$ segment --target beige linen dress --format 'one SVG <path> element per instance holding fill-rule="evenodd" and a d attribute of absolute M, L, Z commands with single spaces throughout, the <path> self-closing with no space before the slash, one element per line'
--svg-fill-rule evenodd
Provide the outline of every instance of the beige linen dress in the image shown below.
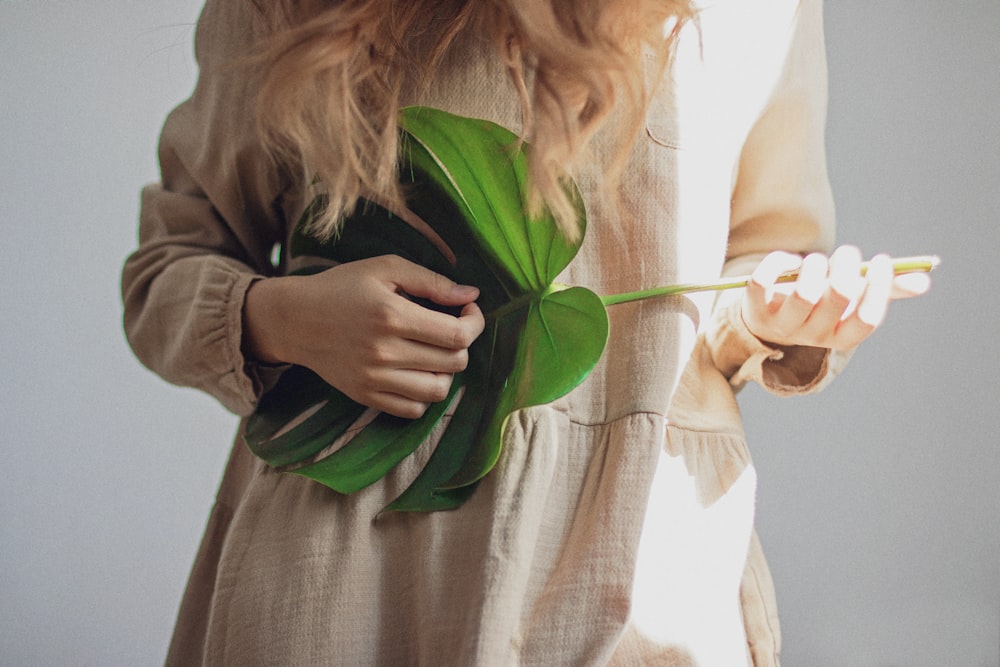
<path fill-rule="evenodd" d="M 755 478 L 732 391 L 750 379 L 783 394 L 813 390 L 825 382 L 842 360 L 822 349 L 765 347 L 745 329 L 735 299 L 662 299 L 612 307 L 609 347 L 597 368 L 582 386 L 550 405 L 517 412 L 510 419 L 503 458 L 466 504 L 453 512 L 375 516 L 421 470 L 436 437 L 379 483 L 346 498 L 306 479 L 276 472 L 255 459 L 238 437 L 185 594 L 167 663 L 173 665 L 776 665 L 779 635 L 769 574 L 753 532 Z M 827 249 L 832 241 L 833 214 L 824 158 L 825 66 L 819 0 L 721 0 L 704 5 L 697 23 L 685 27 L 672 73 L 656 90 L 646 129 L 630 157 L 618 210 L 601 202 L 597 168 L 579 175 L 592 222 L 580 254 L 559 280 L 606 294 L 748 271 L 766 251 Z M 305 205 L 303 177 L 275 170 L 262 155 L 252 124 L 253 79 L 231 61 L 250 52 L 258 31 L 246 0 L 207 0 L 195 44 L 202 76 L 193 95 L 167 118 L 160 144 L 162 180 L 143 192 L 139 246 L 122 273 L 126 331 L 138 358 L 168 381 L 204 389 L 237 414 L 247 416 L 280 369 L 262 367 L 241 354 L 241 310 L 246 289 L 255 280 L 287 270 L 270 259 Z M 520 129 L 516 94 L 488 46 L 464 37 L 430 90 L 411 100 Z"/>

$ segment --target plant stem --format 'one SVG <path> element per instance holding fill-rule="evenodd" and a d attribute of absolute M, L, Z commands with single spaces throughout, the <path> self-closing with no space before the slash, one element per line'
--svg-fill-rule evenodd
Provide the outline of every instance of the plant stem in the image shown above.
<path fill-rule="evenodd" d="M 698 283 L 678 284 L 625 293 L 602 296 L 601 299 L 605 306 L 609 306 L 633 301 L 705 291 L 718 291 L 744 287 L 749 283 L 751 276 L 739 276 Z M 892 264 L 896 275 L 918 272 L 930 272 L 941 262 L 937 256 L 914 256 L 895 259 Z M 795 281 L 798 276 L 798 270 L 782 273 L 776 281 L 782 283 Z M 862 263 L 861 274 L 866 275 L 869 263 Z"/>

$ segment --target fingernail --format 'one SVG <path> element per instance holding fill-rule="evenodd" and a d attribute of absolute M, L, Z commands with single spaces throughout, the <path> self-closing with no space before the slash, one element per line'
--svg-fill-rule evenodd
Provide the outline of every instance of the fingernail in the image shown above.
<path fill-rule="evenodd" d="M 455 285 L 452 289 L 452 293 L 457 297 L 461 298 L 474 299 L 478 297 L 479 293 L 479 289 L 473 286 L 463 285 Z"/>

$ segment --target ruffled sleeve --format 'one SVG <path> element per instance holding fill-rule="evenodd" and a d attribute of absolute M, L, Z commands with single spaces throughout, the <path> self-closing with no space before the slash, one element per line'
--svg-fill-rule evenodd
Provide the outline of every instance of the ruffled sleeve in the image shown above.
<path fill-rule="evenodd" d="M 768 102 L 745 141 L 734 180 L 729 239 L 724 275 L 748 274 L 769 251 L 780 250 L 804 254 L 814 251 L 830 252 L 833 244 L 835 228 L 834 206 L 826 169 L 825 132 L 827 97 L 826 62 L 821 0 L 803 0 L 798 8 L 783 72 Z M 756 338 L 746 326 L 740 313 L 740 294 L 732 292 L 721 297 L 705 339 L 717 368 L 737 387 L 754 380 L 775 394 L 793 394 L 818 390 L 843 367 L 849 355 L 820 348 L 768 346 Z"/>
<path fill-rule="evenodd" d="M 284 190 L 283 179 L 257 143 L 252 112 L 254 78 L 252 68 L 238 61 L 249 54 L 260 33 L 248 3 L 210 0 L 203 10 L 197 29 L 196 52 L 200 73 L 194 94 L 170 114 L 161 133 L 159 148 L 161 182 L 147 186 L 142 192 L 138 248 L 126 261 L 122 276 L 125 333 L 136 355 L 148 367 L 169 382 L 205 390 L 232 411 L 243 416 L 252 412 L 269 372 L 244 357 L 241 350 L 243 298 L 252 281 L 275 272 L 270 260 L 273 247 L 285 237 L 280 193 Z"/>

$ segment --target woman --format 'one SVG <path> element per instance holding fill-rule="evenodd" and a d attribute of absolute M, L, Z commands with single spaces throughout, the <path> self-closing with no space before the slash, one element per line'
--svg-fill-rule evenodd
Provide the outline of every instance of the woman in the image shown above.
<path fill-rule="evenodd" d="M 401 206 L 396 180 L 395 111 L 400 105 L 417 103 L 494 121 L 525 136 L 533 144 L 532 205 L 554 210 L 567 235 L 578 234 L 559 185 L 569 173 L 583 192 L 590 222 L 580 253 L 559 280 L 605 294 L 756 269 L 749 290 L 723 300 L 666 300 L 615 306 L 607 351 L 585 384 L 552 404 L 516 412 L 508 424 L 503 458 L 463 506 L 452 512 L 371 517 L 401 492 L 421 469 L 438 434 L 379 482 L 349 497 L 255 461 L 237 438 L 180 613 L 167 664 L 418 664 L 425 665 L 776 664 L 779 640 L 768 573 L 752 531 L 754 479 L 732 391 L 750 379 L 781 395 L 814 390 L 829 379 L 851 349 L 879 325 L 891 296 L 926 290 L 921 278 L 894 279 L 888 258 L 877 258 L 862 281 L 858 250 L 844 247 L 827 259 L 834 217 L 824 164 L 825 75 L 820 0 L 721 1 L 694 11 L 684 2 L 607 0 L 258 3 L 241 0 L 207 0 L 195 45 L 202 74 L 193 96 L 169 116 L 160 142 L 162 182 L 144 190 L 138 248 L 123 273 L 126 331 L 138 357 L 168 381 L 203 389 L 244 417 L 289 362 L 304 365 L 367 407 L 410 418 L 440 399 L 484 324 L 473 286 L 462 286 L 393 256 L 353 262 L 311 277 L 288 277 L 288 266 L 271 258 L 319 188 L 332 202 L 313 233 L 329 237 L 361 196 Z M 401 292 L 462 310 L 455 317 L 423 309 Z M 801 279 L 785 291 L 773 287 L 778 272 L 801 266 Z"/>

